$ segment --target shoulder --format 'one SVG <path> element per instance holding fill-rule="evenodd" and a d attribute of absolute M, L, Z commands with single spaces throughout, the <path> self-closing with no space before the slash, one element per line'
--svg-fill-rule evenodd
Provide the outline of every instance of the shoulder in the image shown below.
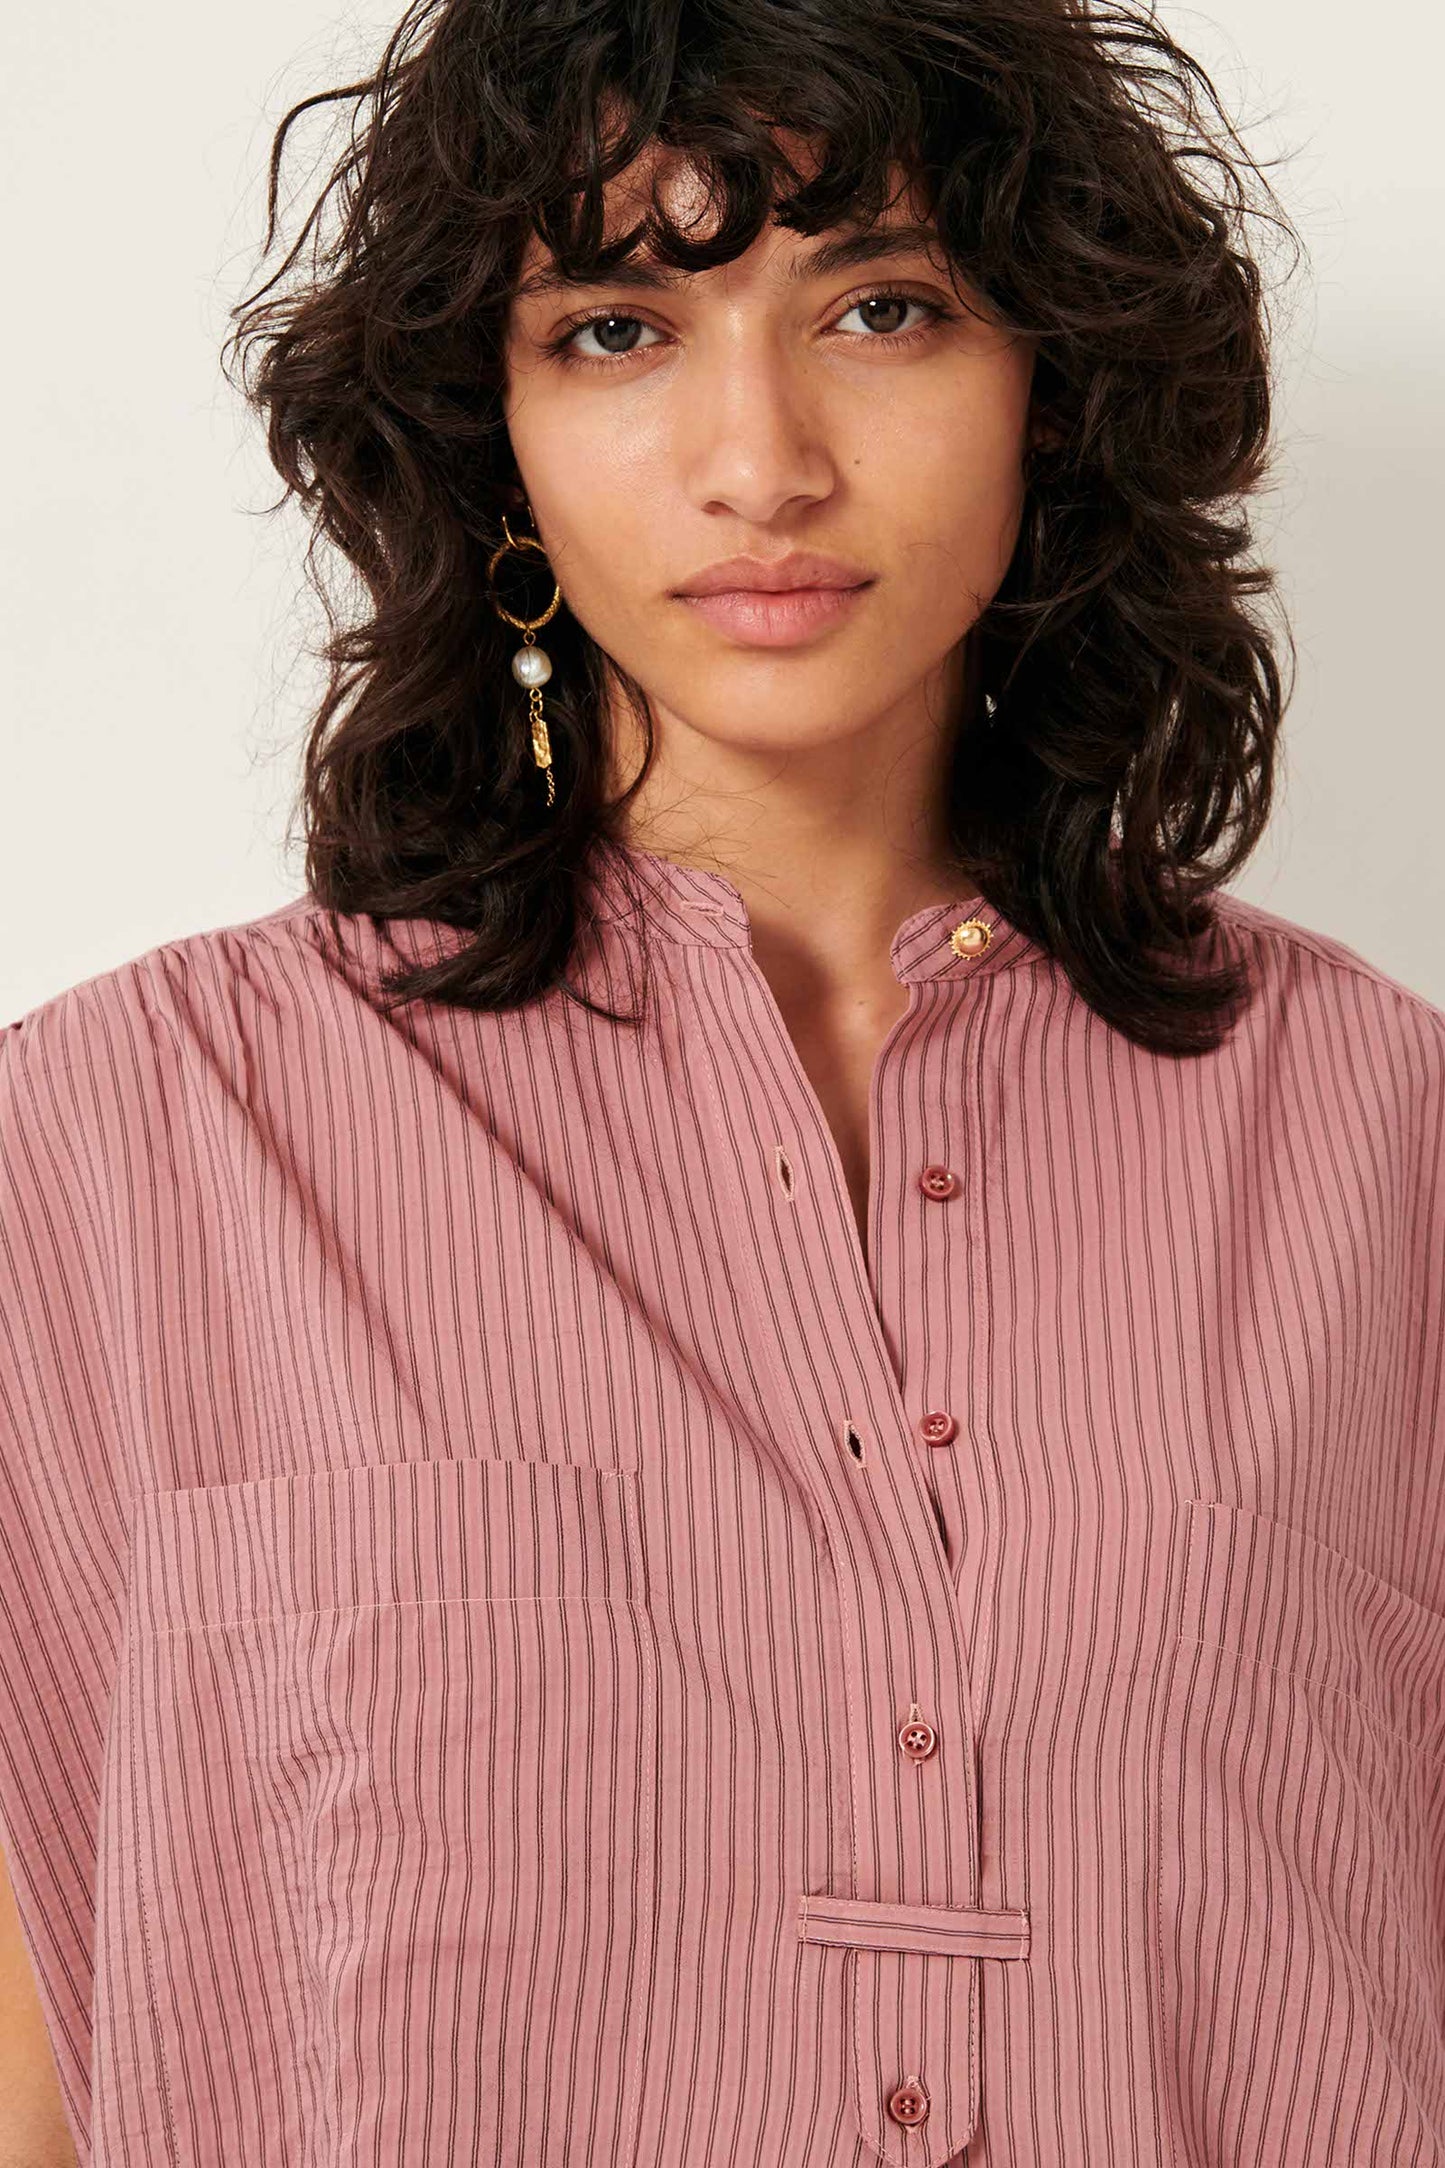
<path fill-rule="evenodd" d="M 62 990 L 0 1028 L 0 1099 L 34 1114 L 45 1101 L 57 1119 L 103 1142 L 107 1163 L 148 1160 L 146 1146 L 201 1133 L 203 1151 L 210 1151 L 236 1108 L 345 1097 L 359 1079 L 404 1060 L 403 1044 L 431 1029 L 422 1010 L 396 1019 L 381 997 L 393 972 L 428 962 L 465 935 L 444 922 L 335 911 L 305 893 L 266 913 L 173 938 Z M 478 1031 L 498 1028 L 494 1017 L 478 1012 Z"/>
<path fill-rule="evenodd" d="M 1399 978 L 1350 942 L 1223 890 L 1214 897 L 1220 928 L 1236 942 L 1247 957 L 1256 994 L 1253 1012 L 1259 1029 L 1305 1036 L 1319 1049 L 1334 1043 L 1401 1058 L 1408 1066 L 1421 1068 L 1436 1084 L 1445 1084 L 1445 1008 Z"/>
<path fill-rule="evenodd" d="M 0 1089 L 13 1099 L 18 1092 L 74 1102 L 88 1085 L 91 1095 L 124 1104 L 129 1090 L 183 1036 L 217 1037 L 235 1011 L 238 987 L 247 982 L 285 979 L 289 959 L 306 958 L 314 948 L 317 922 L 327 916 L 308 894 L 245 920 L 174 937 L 57 991 L 0 1026 Z"/>
<path fill-rule="evenodd" d="M 167 1009 L 166 990 L 184 978 L 203 979 L 244 969 L 247 956 L 306 945 L 315 920 L 326 915 L 309 895 L 302 895 L 270 911 L 245 920 L 174 937 L 59 990 L 0 1025 L 0 1043 L 10 1048 L 35 1045 L 60 1058 L 81 1051 L 89 1034 L 132 1025 L 145 1017 L 163 1015 Z"/>

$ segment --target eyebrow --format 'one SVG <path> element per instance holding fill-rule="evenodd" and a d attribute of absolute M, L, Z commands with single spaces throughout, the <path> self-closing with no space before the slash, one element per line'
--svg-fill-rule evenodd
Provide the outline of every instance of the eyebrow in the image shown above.
<path fill-rule="evenodd" d="M 784 277 L 789 285 L 852 267 L 920 252 L 935 253 L 940 243 L 936 229 L 924 223 L 910 222 L 846 233 L 823 241 L 791 260 Z M 644 258 L 625 259 L 611 271 L 594 277 L 569 278 L 553 265 L 541 267 L 519 283 L 515 290 L 517 298 L 542 296 L 559 291 L 581 290 L 593 286 L 614 286 L 639 290 L 671 289 L 686 283 L 694 274 Z"/>

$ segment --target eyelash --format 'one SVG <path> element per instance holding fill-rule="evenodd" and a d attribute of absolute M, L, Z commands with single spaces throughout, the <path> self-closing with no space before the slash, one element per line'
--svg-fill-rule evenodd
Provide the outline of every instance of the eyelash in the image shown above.
<path fill-rule="evenodd" d="M 571 366 L 607 368 L 630 360 L 645 348 L 615 355 L 597 356 L 577 354 L 572 345 L 578 334 L 594 323 L 613 321 L 645 323 L 645 319 L 619 309 L 595 310 L 564 325 L 557 334 L 543 342 L 545 352 Z M 952 319 L 954 312 L 940 303 L 891 288 L 869 288 L 847 299 L 839 313 L 845 315 L 865 301 L 876 299 L 900 300 L 927 311 L 927 321 L 906 332 L 860 334 L 871 343 L 900 347 L 926 336 L 941 322 Z"/>

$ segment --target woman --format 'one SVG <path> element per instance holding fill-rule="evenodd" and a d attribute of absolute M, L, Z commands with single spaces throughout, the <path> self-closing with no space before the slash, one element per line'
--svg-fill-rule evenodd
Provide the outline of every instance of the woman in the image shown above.
<path fill-rule="evenodd" d="M 1265 827 L 1285 697 L 1248 520 L 1270 426 L 1262 272 L 1247 243 L 1250 167 L 1195 66 L 1142 11 L 1089 16 L 1064 0 L 597 7 L 449 0 L 412 11 L 359 96 L 367 112 L 282 271 L 239 311 L 238 344 L 279 472 L 363 583 L 306 751 L 307 892 L 264 918 L 175 940 L 31 1010 L 3 1034 L 0 1813 L 24 1941 L 76 2151 L 98 2161 L 833 2168 L 843 2163 L 1125 2168 L 1445 2162 L 1441 1785 L 1445 1015 L 1349 947 L 1223 892 Z"/>

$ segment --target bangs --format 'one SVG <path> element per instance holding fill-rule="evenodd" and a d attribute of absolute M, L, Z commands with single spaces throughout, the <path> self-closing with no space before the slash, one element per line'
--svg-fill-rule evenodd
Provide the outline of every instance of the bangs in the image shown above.
<path fill-rule="evenodd" d="M 490 155 L 492 204 L 513 197 L 565 283 L 602 282 L 634 253 L 680 274 L 707 270 L 743 255 L 770 221 L 800 235 L 874 227 L 904 192 L 916 216 L 938 226 L 938 242 L 951 257 L 977 254 L 983 220 L 969 214 L 987 198 L 990 173 L 1000 154 L 1015 162 L 1027 147 L 1028 118 L 1006 91 L 1012 75 L 1007 6 L 970 32 L 963 12 L 932 25 L 920 9 L 901 38 L 902 22 L 873 5 L 812 6 L 737 0 L 731 6 L 614 13 L 605 30 L 532 80 L 548 94 L 514 115 L 505 159 Z M 608 187 L 654 147 L 653 180 L 623 231 L 605 198 Z M 666 207 L 664 179 L 682 165 L 696 176 L 700 194 L 681 224 Z M 670 11 L 678 26 L 676 38 L 633 42 L 637 23 L 653 28 Z"/>

